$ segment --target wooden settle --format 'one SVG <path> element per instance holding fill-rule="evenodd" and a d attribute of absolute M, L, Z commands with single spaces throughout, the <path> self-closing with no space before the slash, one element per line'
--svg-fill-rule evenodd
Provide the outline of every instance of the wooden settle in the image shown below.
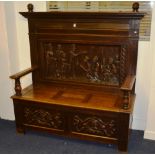
<path fill-rule="evenodd" d="M 129 131 L 132 123 L 132 114 L 134 105 L 135 95 L 134 89 L 136 77 L 137 53 L 138 49 L 139 29 L 140 20 L 146 14 L 142 12 L 138 12 L 139 4 L 133 3 L 133 12 L 33 12 L 33 4 L 28 5 L 28 12 L 20 12 L 21 15 L 28 19 L 31 60 L 31 68 L 25 70 L 9 77 L 15 80 L 15 90 L 16 94 L 12 97 L 14 105 L 17 132 L 22 133 L 29 129 L 44 131 L 59 135 L 78 138 L 86 140 L 92 140 L 107 143 L 117 144 L 120 151 L 127 151 Z M 32 76 L 33 84 L 22 90 L 20 78 L 24 76 L 32 71 Z"/>

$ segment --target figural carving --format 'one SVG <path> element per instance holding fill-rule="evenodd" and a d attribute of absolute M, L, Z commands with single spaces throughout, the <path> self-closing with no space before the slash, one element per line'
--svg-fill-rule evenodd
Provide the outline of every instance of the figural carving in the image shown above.
<path fill-rule="evenodd" d="M 120 46 L 115 46 L 111 47 L 98 45 L 94 45 L 72 44 L 66 44 L 46 43 L 42 46 L 44 46 L 46 73 L 45 78 L 57 80 L 58 79 L 63 80 L 67 80 L 89 82 L 101 84 L 112 85 L 119 85 L 120 81 L 124 78 L 124 70 L 125 58 L 125 54 L 124 50 L 120 50 Z"/>

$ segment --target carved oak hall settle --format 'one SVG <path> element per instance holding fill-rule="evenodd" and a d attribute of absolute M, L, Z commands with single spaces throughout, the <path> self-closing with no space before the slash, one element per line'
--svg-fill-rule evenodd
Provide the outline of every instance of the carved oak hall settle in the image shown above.
<path fill-rule="evenodd" d="M 29 129 L 51 132 L 51 133 L 64 136 L 110 143 L 118 145 L 118 149 L 122 151 L 127 151 L 129 130 L 132 122 L 132 114 L 135 97 L 134 88 L 136 76 L 137 52 L 139 33 L 139 26 L 140 20 L 145 14 L 138 11 L 137 5 L 133 4 L 133 12 L 33 12 L 33 4 L 28 4 L 29 12 L 20 12 L 21 15 L 28 19 L 31 57 L 31 63 L 32 67 L 16 74 L 10 77 L 15 80 L 15 88 L 16 94 L 12 97 L 14 105 L 17 132 L 22 133 Z M 32 71 L 33 84 L 22 90 L 20 83 L 20 78 Z"/>

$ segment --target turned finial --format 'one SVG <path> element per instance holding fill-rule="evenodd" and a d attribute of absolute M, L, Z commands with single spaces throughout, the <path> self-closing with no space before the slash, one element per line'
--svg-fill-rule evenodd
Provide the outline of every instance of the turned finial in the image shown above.
<path fill-rule="evenodd" d="M 138 2 L 134 2 L 132 6 L 133 12 L 138 12 L 139 7 L 139 3 Z"/>
<path fill-rule="evenodd" d="M 33 12 L 33 4 L 29 3 L 27 6 L 28 12 Z"/>

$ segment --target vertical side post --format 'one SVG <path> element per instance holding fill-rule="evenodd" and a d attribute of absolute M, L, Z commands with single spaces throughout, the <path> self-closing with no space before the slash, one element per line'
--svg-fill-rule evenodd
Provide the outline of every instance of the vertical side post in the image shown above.
<path fill-rule="evenodd" d="M 23 123 L 24 121 L 24 117 L 23 119 L 24 115 L 23 113 L 25 113 L 23 111 L 24 109 L 22 104 L 19 104 L 15 102 L 17 101 L 13 100 L 14 104 L 14 109 L 16 124 L 16 129 L 17 133 L 24 134 L 25 134 L 25 131 Z"/>
<path fill-rule="evenodd" d="M 129 108 L 130 98 L 130 91 L 124 90 L 123 93 L 123 107 L 122 108 L 126 110 Z"/>
<path fill-rule="evenodd" d="M 118 140 L 118 150 L 123 152 L 127 152 L 128 146 L 129 129 L 130 118 L 130 114 L 128 113 L 120 113 L 119 116 L 119 125 L 118 129 L 119 127 Z"/>
<path fill-rule="evenodd" d="M 17 96 L 21 96 L 22 95 L 21 90 L 22 90 L 20 80 L 20 78 L 16 78 L 18 79 L 15 79 L 15 91 Z"/>

